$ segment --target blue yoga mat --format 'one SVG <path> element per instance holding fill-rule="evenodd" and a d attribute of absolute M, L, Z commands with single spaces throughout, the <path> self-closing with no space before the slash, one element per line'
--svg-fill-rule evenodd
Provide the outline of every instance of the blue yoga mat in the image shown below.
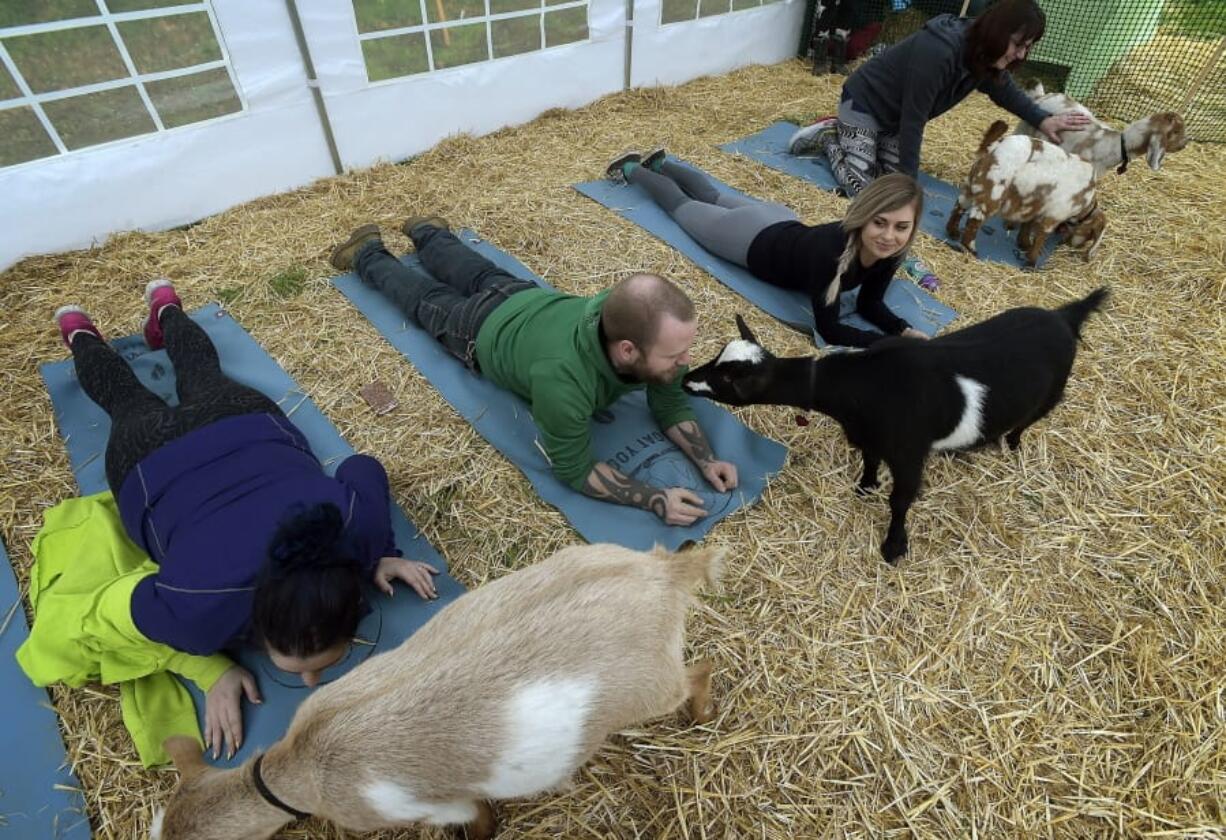
<path fill-rule="evenodd" d="M 471 372 L 429 335 L 407 320 L 403 312 L 351 273 L 334 279 L 333 283 L 435 386 L 444 397 L 488 441 L 520 468 L 543 499 L 558 508 L 588 542 L 609 542 L 644 551 L 656 544 L 675 549 L 688 540 L 699 541 L 719 520 L 762 495 L 767 479 L 783 466 L 787 448 L 748 429 L 729 413 L 706 400 L 692 400 L 692 406 L 717 456 L 737 464 L 740 486 L 732 492 L 720 493 L 710 487 L 686 456 L 669 441 L 650 415 L 643 390 L 632 392 L 592 418 L 593 448 L 597 456 L 633 478 L 660 487 L 687 487 L 702 497 L 708 515 L 690 527 L 665 526 L 653 513 L 588 498 L 555 478 L 538 443 L 538 431 L 526 402 Z M 548 286 L 514 258 L 465 230 L 459 235 L 478 252 L 514 275 Z M 403 257 L 405 264 L 416 264 L 415 255 Z"/>
<path fill-rule="evenodd" d="M 794 156 L 788 152 L 788 143 L 797 126 L 788 122 L 778 122 L 758 133 L 742 139 L 721 145 L 720 149 L 731 153 L 744 155 L 760 162 L 771 168 L 808 181 L 832 192 L 838 186 L 824 156 Z M 945 227 L 959 192 L 959 187 L 921 172 L 918 179 L 924 192 L 924 216 L 919 227 L 926 233 L 951 245 L 958 245 L 947 237 Z M 976 241 L 979 258 L 986 260 L 1021 267 L 1029 267 L 1016 244 L 1016 233 L 1005 230 L 1002 219 L 991 217 L 981 228 Z M 1043 266 L 1058 243 L 1055 236 L 1049 238 L 1035 267 Z"/>
<path fill-rule="evenodd" d="M 191 317 L 204 327 L 218 351 L 223 369 L 232 379 L 255 388 L 273 398 L 307 438 L 313 450 L 329 473 L 353 451 L 332 425 L 289 376 L 224 310 L 214 303 L 192 313 Z M 391 519 L 397 542 L 407 558 L 428 562 L 442 573 L 435 578 L 439 599 L 425 603 L 404 584 L 398 584 L 392 599 L 369 587 L 366 594 L 372 609 L 359 626 L 357 638 L 345 658 L 324 673 L 321 683 L 333 681 L 373 654 L 394 648 L 465 590 L 448 574 L 445 561 L 394 504 Z M 107 490 L 103 458 L 110 425 L 109 417 L 80 389 L 71 360 L 42 365 L 41 370 L 82 496 Z M 231 761 L 219 760 L 221 766 L 234 766 L 278 740 L 284 733 L 296 709 L 309 692 L 298 676 L 277 670 L 261 650 L 238 651 L 237 661 L 256 675 L 264 702 L 257 706 L 244 702 L 244 744 Z M 143 384 L 171 404 L 176 404 L 174 372 L 164 351 L 150 351 L 140 336 L 130 336 L 111 343 L 130 364 Z M 193 684 L 185 681 L 195 700 L 198 714 L 203 725 L 204 699 Z"/>
<path fill-rule="evenodd" d="M 630 184 L 616 184 L 606 179 L 575 184 L 576 190 L 643 228 L 670 245 L 722 283 L 780 321 L 811 336 L 819 348 L 827 344 L 816 332 L 810 299 L 802 292 L 776 287 L 759 279 L 746 269 L 713 255 L 691 237 L 640 187 Z M 912 283 L 895 279 L 886 290 L 885 303 L 897 314 L 918 329 L 932 336 L 955 318 L 957 313 Z M 882 332 L 855 312 L 858 290 L 851 290 L 840 295 L 840 321 L 863 330 Z M 719 191 L 740 195 L 744 194 L 707 175 L 710 181 Z"/>
<path fill-rule="evenodd" d="M 87 840 L 91 835 L 79 782 L 68 768 L 65 748 L 47 691 L 31 683 L 16 661 L 15 653 L 28 636 L 28 626 L 11 564 L 4 547 L 0 542 L 0 695 L 4 699 L 3 713 L 0 717 L 0 822 L 0 836 L 18 838 L 62 838 L 66 840 Z"/>

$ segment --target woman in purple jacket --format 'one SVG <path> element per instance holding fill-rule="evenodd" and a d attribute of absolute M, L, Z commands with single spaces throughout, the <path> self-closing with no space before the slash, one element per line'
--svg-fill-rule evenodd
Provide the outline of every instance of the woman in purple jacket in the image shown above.
<path fill-rule="evenodd" d="M 206 332 L 183 312 L 179 298 L 168 280 L 155 280 L 145 288 L 150 310 L 144 333 L 150 348 L 165 348 L 177 374 L 178 407 L 171 407 L 145 388 L 80 307 L 64 306 L 54 314 L 83 390 L 112 418 L 104 465 L 127 534 L 159 565 L 159 572 L 139 581 L 130 600 L 132 622 L 144 637 L 186 653 L 204 656 L 251 643 L 265 648 L 277 668 L 299 674 L 307 687 L 317 685 L 321 672 L 344 656 L 365 608 L 361 589 L 367 580 L 391 595 L 393 579 L 406 582 L 423 598 L 436 598 L 432 566 L 401 557 L 391 528 L 388 478 L 381 464 L 370 456 L 354 455 L 341 463 L 333 478 L 326 475 L 302 434 L 270 398 L 225 376 Z M 224 738 L 234 750 L 241 744 L 241 697 L 259 701 L 253 676 L 235 664 L 207 692 L 205 738 L 217 754 Z"/>

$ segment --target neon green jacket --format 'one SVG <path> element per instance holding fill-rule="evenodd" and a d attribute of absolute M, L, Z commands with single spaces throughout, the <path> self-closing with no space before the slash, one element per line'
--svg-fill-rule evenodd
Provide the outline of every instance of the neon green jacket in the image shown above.
<path fill-rule="evenodd" d="M 123 721 L 132 736 L 143 764 L 147 767 L 170 761 L 160 745 L 166 737 L 177 734 L 201 736 L 191 695 L 172 674 L 185 676 L 206 692 L 233 663 L 226 655 L 191 656 L 142 636 L 131 619 L 130 600 L 137 581 L 158 571 L 156 564 L 127 538 L 111 492 L 63 501 L 45 513 L 44 525 L 33 542 L 34 565 L 31 571 L 29 595 L 34 614 L 30 635 L 15 655 L 26 675 L 39 687 L 60 682 L 76 688 L 87 683 L 119 684 Z"/>

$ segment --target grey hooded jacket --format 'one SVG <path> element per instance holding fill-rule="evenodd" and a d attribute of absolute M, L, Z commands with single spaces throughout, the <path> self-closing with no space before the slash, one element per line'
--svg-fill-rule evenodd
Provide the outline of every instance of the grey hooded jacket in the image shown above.
<path fill-rule="evenodd" d="M 999 106 L 1035 126 L 1049 115 L 1019 88 L 1007 72 L 977 81 L 965 63 L 966 37 L 971 21 L 946 14 L 932 18 L 917 32 L 865 63 L 848 78 L 843 89 L 843 100 L 850 99 L 855 109 L 874 118 L 883 133 L 898 135 L 901 170 L 915 177 L 918 172 L 920 148 L 926 122 L 947 111 L 976 89 L 986 94 Z"/>

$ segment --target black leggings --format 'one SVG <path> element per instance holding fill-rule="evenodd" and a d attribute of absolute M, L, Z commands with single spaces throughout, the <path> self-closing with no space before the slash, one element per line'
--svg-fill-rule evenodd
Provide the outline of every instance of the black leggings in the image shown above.
<path fill-rule="evenodd" d="M 177 306 L 166 306 L 159 317 L 165 338 L 166 351 L 175 369 L 179 406 L 173 409 L 141 384 L 130 367 L 109 345 L 92 334 L 78 331 L 70 342 L 78 380 L 88 396 L 108 413 L 112 423 L 105 456 L 106 478 L 113 492 L 118 493 L 125 478 L 136 464 L 163 445 L 207 424 L 233 416 L 251 413 L 281 413 L 275 402 L 261 392 L 230 380 L 221 371 L 218 355 L 206 332 Z"/>

